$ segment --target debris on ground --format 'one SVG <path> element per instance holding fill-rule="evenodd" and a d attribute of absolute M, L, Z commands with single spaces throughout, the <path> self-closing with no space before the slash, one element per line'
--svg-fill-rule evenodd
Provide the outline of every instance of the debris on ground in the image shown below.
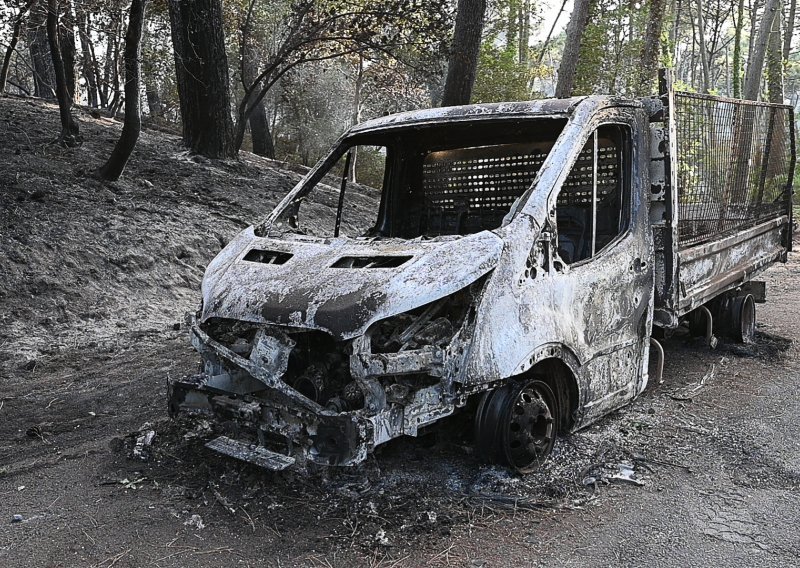
<path fill-rule="evenodd" d="M 204 523 L 201 516 L 197 514 L 193 514 L 188 520 L 184 522 L 184 526 L 188 526 L 196 528 L 198 530 L 204 529 L 206 525 Z"/>
<path fill-rule="evenodd" d="M 156 431 L 150 428 L 150 423 L 145 423 L 140 430 L 141 434 L 136 439 L 136 441 L 132 451 L 132 457 L 146 462 L 150 457 L 150 448 L 156 436 Z"/>

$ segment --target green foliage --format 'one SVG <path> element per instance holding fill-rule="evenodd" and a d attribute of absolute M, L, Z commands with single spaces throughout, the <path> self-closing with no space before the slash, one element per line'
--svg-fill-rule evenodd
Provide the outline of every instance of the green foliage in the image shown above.
<path fill-rule="evenodd" d="M 473 89 L 472 102 L 494 102 L 528 100 L 530 96 L 529 84 L 534 79 L 534 74 L 527 64 L 519 64 L 517 50 L 509 47 L 503 48 L 498 48 L 488 42 L 484 42 L 480 51 L 476 82 Z"/>
<path fill-rule="evenodd" d="M 590 6 L 589 19 L 581 44 L 579 60 L 573 93 L 577 95 L 582 94 L 607 93 L 625 95 L 632 95 L 637 87 L 634 83 L 639 75 L 635 72 L 639 63 L 648 16 L 647 3 L 618 0 L 594 0 Z"/>
<path fill-rule="evenodd" d="M 535 4 L 530 0 L 497 0 L 489 3 L 477 71 L 476 82 L 473 89 L 472 102 L 491 102 L 529 100 L 534 96 L 532 88 L 535 79 L 549 74 L 552 70 L 539 64 L 536 58 L 540 51 L 531 49 L 530 44 L 531 35 L 534 28 L 541 20 L 537 14 Z"/>

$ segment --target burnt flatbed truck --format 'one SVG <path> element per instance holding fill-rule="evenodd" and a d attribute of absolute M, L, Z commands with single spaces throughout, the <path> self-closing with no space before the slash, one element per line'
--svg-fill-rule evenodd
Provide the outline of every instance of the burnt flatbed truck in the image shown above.
<path fill-rule="evenodd" d="M 354 126 L 262 222 L 237 235 L 208 266 L 202 285 L 202 306 L 191 319 L 191 341 L 203 358 L 199 374 L 169 384 L 170 415 L 210 415 L 226 434 L 206 444 L 214 450 L 270 468 L 359 464 L 376 447 L 402 435 L 413 436 L 455 412 L 473 412 L 476 449 L 487 459 L 524 472 L 536 467 L 549 454 L 557 435 L 577 430 L 634 399 L 647 386 L 649 370 L 664 362 L 652 329 L 672 330 L 685 323 L 713 344 L 718 334 L 747 342 L 754 336 L 755 302 L 764 301 L 765 287 L 752 279 L 774 262 L 785 261 L 791 248 L 794 153 L 793 113 L 790 107 L 672 91 L 662 76 L 661 97 L 633 100 L 601 96 L 442 108 L 388 116 Z"/>

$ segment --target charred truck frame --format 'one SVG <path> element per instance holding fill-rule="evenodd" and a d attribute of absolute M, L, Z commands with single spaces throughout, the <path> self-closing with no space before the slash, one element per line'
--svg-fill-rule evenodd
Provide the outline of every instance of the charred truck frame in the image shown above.
<path fill-rule="evenodd" d="M 653 325 L 670 330 L 685 322 L 713 343 L 715 330 L 748 342 L 754 334 L 755 302 L 764 301 L 764 285 L 751 279 L 776 261 L 785 261 L 791 246 L 791 195 L 795 158 L 792 108 L 672 91 L 662 75 L 662 97 L 636 100 L 595 96 L 569 99 L 442 108 L 390 116 L 356 125 L 286 197 L 263 223 L 244 230 L 208 266 L 202 286 L 202 306 L 191 320 L 191 341 L 203 358 L 200 374 L 169 384 L 170 414 L 205 414 L 234 425 L 235 433 L 208 442 L 214 450 L 276 470 L 301 464 L 350 465 L 362 462 L 375 447 L 401 435 L 417 436 L 421 429 L 466 407 L 475 411 L 475 445 L 484 456 L 523 472 L 537 466 L 551 451 L 556 435 L 579 429 L 631 400 L 647 386 L 651 345 L 658 365 L 664 353 L 651 335 Z"/>

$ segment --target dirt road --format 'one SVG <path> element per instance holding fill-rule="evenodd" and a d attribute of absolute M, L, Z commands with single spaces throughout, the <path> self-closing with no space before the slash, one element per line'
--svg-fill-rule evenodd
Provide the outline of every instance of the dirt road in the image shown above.
<path fill-rule="evenodd" d="M 15 182 L 3 177 L 3 248 L 0 358 L 0 564 L 10 566 L 483 566 L 794 566 L 800 564 L 800 451 L 799 322 L 798 254 L 767 272 L 769 303 L 759 306 L 759 342 L 746 348 L 724 345 L 713 351 L 680 335 L 666 342 L 667 359 L 664 384 L 652 384 L 638 400 L 593 427 L 558 442 L 553 457 L 540 472 L 521 478 L 477 462 L 470 452 L 469 422 L 455 417 L 439 434 L 388 444 L 358 470 L 276 475 L 213 454 L 203 448 L 204 425 L 172 424 L 165 416 L 166 379 L 193 372 L 199 360 L 190 348 L 177 314 L 191 308 L 201 264 L 214 252 L 214 236 L 201 228 L 212 222 L 229 234 L 268 203 L 294 178 L 268 164 L 219 165 L 190 163 L 168 145 L 176 142 L 147 135 L 129 178 L 158 177 L 160 168 L 170 170 L 169 184 L 100 186 L 62 166 L 96 160 L 90 137 L 80 154 L 65 155 L 22 141 L 20 153 L 0 151 L 0 171 L 22 171 Z M 0 147 L 37 135 L 34 128 L 23 137 L 8 119 L 0 128 Z M 155 431 L 153 445 L 134 455 L 136 438 Z M 265 175 L 270 183 L 266 204 L 257 201 Z M 220 184 L 231 178 L 242 180 L 237 194 Z M 101 126 L 84 117 L 83 131 L 98 133 Z M 205 183 L 192 199 L 186 188 Z M 50 184 L 42 197 L 34 187 Z"/>

